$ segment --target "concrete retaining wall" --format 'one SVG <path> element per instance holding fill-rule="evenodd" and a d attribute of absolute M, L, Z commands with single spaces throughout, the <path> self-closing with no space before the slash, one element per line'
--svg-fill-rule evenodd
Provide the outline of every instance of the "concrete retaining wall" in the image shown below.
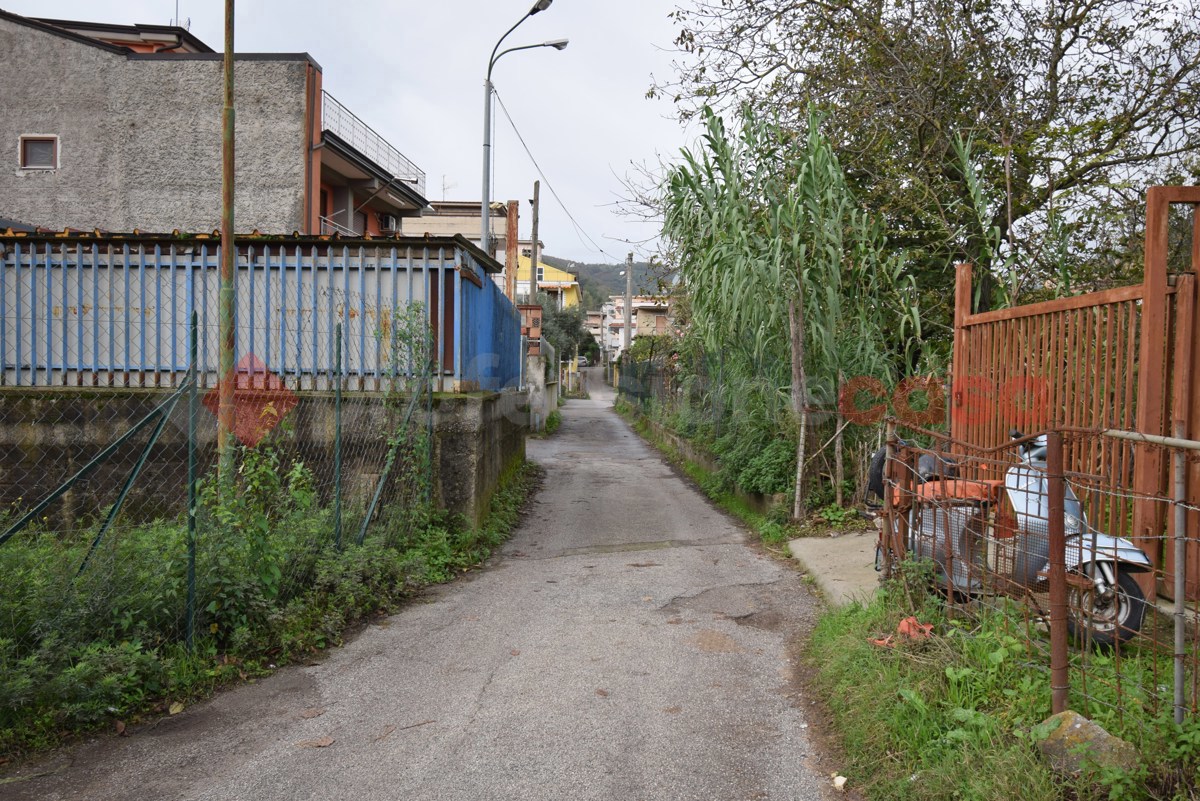
<path fill-rule="evenodd" d="M 525 457 L 525 439 L 528 428 L 525 393 L 510 390 L 497 393 L 480 393 L 438 397 L 435 401 L 435 498 L 440 507 L 462 514 L 472 526 L 478 527 L 484 520 L 489 503 L 502 475 Z"/>
<path fill-rule="evenodd" d="M 547 379 L 547 361 L 544 355 L 527 355 L 526 360 L 526 376 L 528 387 L 529 426 L 531 431 L 540 432 L 545 430 L 546 422 L 551 412 L 558 408 L 558 382 Z"/>
<path fill-rule="evenodd" d="M 698 465 L 710 473 L 715 473 L 721 469 L 718 459 L 706 450 L 699 448 L 686 439 L 647 417 L 642 416 L 641 420 L 649 427 L 655 438 L 673 448 L 683 458 Z M 764 516 L 770 515 L 776 508 L 787 504 L 787 495 L 782 493 L 769 495 L 744 491 L 738 487 L 732 492 L 740 501 L 757 514 Z"/>
<path fill-rule="evenodd" d="M 24 389 L 0 389 L 0 509 L 25 512 L 132 427 L 170 395 L 170 389 Z M 463 515 L 473 525 L 480 523 L 502 473 L 523 457 L 528 415 L 523 411 L 524 393 L 512 392 L 434 397 L 434 499 L 441 507 Z M 122 511 L 127 519 L 146 520 L 175 517 L 184 511 L 187 494 L 187 400 L 183 397 L 177 405 Z M 385 461 L 388 432 L 394 430 L 399 410 L 389 408 L 378 393 L 347 393 L 342 412 L 344 498 L 362 498 L 374 489 Z M 297 393 L 298 405 L 288 413 L 276 439 L 287 458 L 299 458 L 315 473 L 323 501 L 329 502 L 333 484 L 335 409 L 331 393 Z M 101 515 L 111 504 L 148 438 L 148 429 L 97 467 L 43 513 L 52 528 L 76 528 Z M 202 407 L 198 413 L 197 439 L 200 476 L 209 473 L 215 464 L 216 425 L 214 416 Z"/>

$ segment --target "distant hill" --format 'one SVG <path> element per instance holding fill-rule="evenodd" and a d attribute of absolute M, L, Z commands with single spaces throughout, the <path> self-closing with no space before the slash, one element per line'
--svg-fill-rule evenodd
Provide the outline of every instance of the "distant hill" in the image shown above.
<path fill-rule="evenodd" d="M 543 254 L 542 261 L 549 265 L 575 274 L 579 280 L 585 310 L 597 310 L 612 295 L 623 294 L 625 290 L 625 278 L 619 274 L 625 269 L 624 263 L 611 264 L 595 263 L 580 263 Z M 633 268 L 633 294 L 650 294 L 658 291 L 657 277 L 651 270 L 649 263 L 643 262 L 635 262 Z"/>

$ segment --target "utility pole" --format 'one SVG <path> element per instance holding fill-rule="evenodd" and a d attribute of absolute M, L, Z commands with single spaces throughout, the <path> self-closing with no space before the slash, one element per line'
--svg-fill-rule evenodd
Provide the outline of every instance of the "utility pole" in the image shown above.
<path fill-rule="evenodd" d="M 519 228 L 518 224 L 519 212 L 519 200 L 509 200 L 507 204 L 506 217 L 505 283 L 506 296 L 516 305 L 516 298 L 517 278 L 519 266 Z"/>
<path fill-rule="evenodd" d="M 235 340 L 235 290 L 237 253 L 234 232 L 234 142 L 235 120 L 234 97 L 234 0 L 225 0 L 224 95 L 222 158 L 222 206 L 221 243 L 222 257 L 219 286 L 219 345 L 218 418 L 217 444 L 218 450 L 218 485 L 221 492 L 232 485 L 234 470 L 233 437 L 236 423 L 234 354 Z"/>
<path fill-rule="evenodd" d="M 627 254 L 626 267 L 626 284 L 624 304 L 624 316 L 623 355 L 628 352 L 630 347 L 632 334 L 631 330 L 632 326 L 632 286 L 633 264 L 633 252 Z"/>
<path fill-rule="evenodd" d="M 531 259 L 530 292 L 527 302 L 536 302 L 538 292 L 537 279 L 537 268 L 540 256 L 539 251 L 539 201 L 540 181 L 535 180 L 533 189 L 532 208 L 532 240 Z"/>

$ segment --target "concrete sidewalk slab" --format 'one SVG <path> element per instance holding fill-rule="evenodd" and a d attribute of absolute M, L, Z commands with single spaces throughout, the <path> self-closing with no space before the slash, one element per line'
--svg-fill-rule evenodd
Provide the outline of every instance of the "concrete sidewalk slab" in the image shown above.
<path fill-rule="evenodd" d="M 874 528 L 843 532 L 836 536 L 821 536 L 796 539 L 789 542 L 789 550 L 794 558 L 802 564 L 831 605 L 840 606 L 855 601 L 867 602 L 879 587 L 878 574 L 874 568 L 877 533 Z"/>

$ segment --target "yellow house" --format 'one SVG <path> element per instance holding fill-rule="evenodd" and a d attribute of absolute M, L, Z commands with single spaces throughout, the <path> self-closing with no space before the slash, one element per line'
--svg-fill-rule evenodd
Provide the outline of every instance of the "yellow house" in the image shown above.
<path fill-rule="evenodd" d="M 536 290 L 531 292 L 531 257 L 521 255 L 518 259 L 518 269 L 516 279 L 518 299 L 528 297 L 531 302 L 536 298 L 537 292 L 544 292 L 555 298 L 558 308 L 569 308 L 580 304 L 580 287 L 574 275 L 539 261 L 536 279 Z"/>

